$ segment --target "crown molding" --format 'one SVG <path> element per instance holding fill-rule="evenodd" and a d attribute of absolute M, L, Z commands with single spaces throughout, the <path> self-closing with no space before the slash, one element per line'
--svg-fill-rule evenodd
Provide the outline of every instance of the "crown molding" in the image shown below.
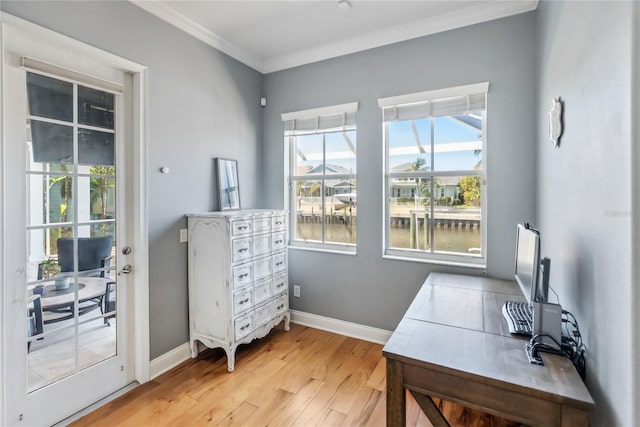
<path fill-rule="evenodd" d="M 261 69 L 262 61 L 257 57 L 236 46 L 178 11 L 164 2 L 151 0 L 128 0 L 133 4 L 163 20 L 210 46 L 215 48 L 250 67 L 260 72 L 264 71 Z"/>
<path fill-rule="evenodd" d="M 454 12 L 406 24 L 398 25 L 352 38 L 291 54 L 272 58 L 265 61 L 262 65 L 263 73 L 269 73 L 345 55 L 442 32 L 527 12 L 537 9 L 538 0 L 526 0 L 517 2 L 505 1 L 497 1 L 490 4 L 480 4 L 461 11 Z"/>
<path fill-rule="evenodd" d="M 263 61 L 257 56 L 249 53 L 238 47 L 179 12 L 164 2 L 149 0 L 128 0 L 133 4 L 139 7 L 252 68 L 264 74 L 354 53 L 403 41 L 425 36 L 535 10 L 540 0 L 506 1 L 497 1 L 479 4 L 466 9 L 406 24 L 398 25 L 382 30 L 372 32 L 348 39 L 293 53 L 267 59 Z"/>

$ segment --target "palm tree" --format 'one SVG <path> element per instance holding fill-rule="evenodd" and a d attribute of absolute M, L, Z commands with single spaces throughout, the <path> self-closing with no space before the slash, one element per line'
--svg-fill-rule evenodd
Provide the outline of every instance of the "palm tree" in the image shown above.
<path fill-rule="evenodd" d="M 90 177 L 90 201 L 92 206 L 99 201 L 100 203 L 101 211 L 100 215 L 101 219 L 107 219 L 108 191 L 115 186 L 115 183 L 111 177 L 115 176 L 115 167 L 111 166 L 92 166 L 90 169 L 90 175 L 100 175 Z M 107 224 L 102 224 L 102 231 L 103 235 L 106 234 Z"/>
<path fill-rule="evenodd" d="M 64 200 L 64 203 L 60 205 L 60 213 L 59 222 L 68 222 L 68 210 L 69 202 L 72 196 L 72 177 L 67 175 L 63 175 L 61 176 L 51 177 L 48 190 L 50 191 L 54 186 L 59 184 L 60 197 Z M 66 164 L 59 164 L 60 172 L 67 173 L 69 172 L 68 168 Z"/>
<path fill-rule="evenodd" d="M 105 219 L 107 216 L 107 199 L 109 190 L 115 186 L 115 183 L 109 178 L 115 176 L 115 168 L 112 166 L 92 166 L 89 172 L 93 175 L 101 175 L 99 176 L 90 178 L 90 200 L 92 205 L 99 200 L 101 204 L 101 219 Z M 111 177 L 104 176 L 106 175 Z"/>

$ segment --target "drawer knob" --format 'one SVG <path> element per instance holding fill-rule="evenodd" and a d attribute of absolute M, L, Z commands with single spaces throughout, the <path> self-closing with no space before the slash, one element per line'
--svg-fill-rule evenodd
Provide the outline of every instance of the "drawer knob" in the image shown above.
<path fill-rule="evenodd" d="M 238 250 L 239 253 L 243 253 L 249 250 L 247 249 L 249 248 L 242 248 Z"/>
<path fill-rule="evenodd" d="M 244 273 L 244 274 L 239 275 L 239 279 L 244 279 L 242 278 L 248 277 L 249 274 L 248 273 Z"/>
<path fill-rule="evenodd" d="M 236 229 L 241 230 L 245 230 L 249 228 L 248 226 L 240 226 Z"/>
<path fill-rule="evenodd" d="M 247 324 L 247 325 L 241 327 L 240 330 L 244 330 L 248 328 L 250 325 L 251 324 Z"/>
<path fill-rule="evenodd" d="M 246 299 L 239 302 L 240 306 L 241 305 L 246 303 L 249 302 L 249 298 Z"/>
<path fill-rule="evenodd" d="M 284 306 L 284 304 L 282 304 L 278 306 L 277 309 L 278 310 L 282 309 Z"/>

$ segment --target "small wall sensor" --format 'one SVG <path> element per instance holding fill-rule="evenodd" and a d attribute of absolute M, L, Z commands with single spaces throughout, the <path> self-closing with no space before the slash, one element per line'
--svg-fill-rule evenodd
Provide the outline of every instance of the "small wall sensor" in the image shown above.
<path fill-rule="evenodd" d="M 160 168 L 160 172 L 163 174 L 168 174 L 170 171 L 168 167 L 165 166 Z"/>
<path fill-rule="evenodd" d="M 266 97 L 261 97 L 260 100 L 260 104 L 263 108 L 264 107 L 267 105 L 267 101 Z"/>

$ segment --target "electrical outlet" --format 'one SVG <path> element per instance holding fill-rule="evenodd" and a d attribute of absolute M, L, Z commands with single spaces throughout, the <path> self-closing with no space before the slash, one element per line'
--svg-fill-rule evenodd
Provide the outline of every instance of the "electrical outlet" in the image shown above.
<path fill-rule="evenodd" d="M 180 229 L 180 243 L 184 243 L 188 242 L 188 230 L 186 229 Z"/>
<path fill-rule="evenodd" d="M 300 286 L 298 285 L 294 285 L 293 289 L 294 291 L 294 297 L 300 297 Z"/>

